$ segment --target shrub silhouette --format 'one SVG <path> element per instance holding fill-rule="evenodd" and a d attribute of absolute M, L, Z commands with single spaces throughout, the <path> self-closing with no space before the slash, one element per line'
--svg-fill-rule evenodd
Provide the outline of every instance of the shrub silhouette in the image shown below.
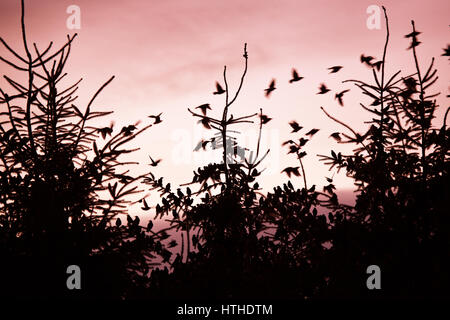
<path fill-rule="evenodd" d="M 343 170 L 353 179 L 357 188 L 357 199 L 354 208 L 339 203 L 332 180 L 328 177 L 322 193 L 313 185 L 308 189 L 302 160 L 307 154 L 303 149 L 310 139 L 302 137 L 296 142 L 290 139 L 284 143 L 299 161 L 300 167 L 289 167 L 284 170 L 288 175 L 303 176 L 304 188 L 297 188 L 289 181 L 265 195 L 258 191 L 257 179 L 259 160 L 253 165 L 246 157 L 243 164 L 232 164 L 227 159 L 227 144 L 220 144 L 223 150 L 223 163 L 209 165 L 196 171 L 192 183 L 201 185 L 195 193 L 174 193 L 160 185 L 163 196 L 163 206 L 157 206 L 160 216 L 173 214 L 172 222 L 177 231 L 186 233 L 187 255 L 177 255 L 172 265 L 174 271 L 155 271 L 152 275 L 149 297 L 171 297 L 175 291 L 177 297 L 228 298 L 315 298 L 324 297 L 343 298 L 448 297 L 449 235 L 447 210 L 449 133 L 445 121 L 440 128 L 432 127 L 432 121 L 438 106 L 433 98 L 437 95 L 425 93 L 437 80 L 432 61 L 424 76 L 421 71 L 416 52 L 419 41 L 412 21 L 411 46 L 416 73 L 401 77 L 399 71 L 387 80 L 384 72 L 389 36 L 389 26 L 385 8 L 387 34 L 382 60 L 374 63 L 366 58 L 360 60 L 371 67 L 375 84 L 370 84 L 357 80 L 348 80 L 374 101 L 370 106 L 360 105 L 374 117 L 367 132 L 359 134 L 349 126 L 323 110 L 328 117 L 343 126 L 350 133 L 335 133 L 333 138 L 343 143 L 356 144 L 354 154 L 346 155 L 331 150 L 331 156 L 322 155 L 321 159 L 332 169 Z M 225 67 L 224 74 L 226 101 L 222 119 L 214 119 L 202 114 L 191 112 L 206 128 L 218 130 L 224 142 L 232 117 L 227 119 L 229 104 Z M 379 265 L 382 271 L 383 290 L 368 290 L 366 269 L 372 264 Z M 247 67 L 248 54 L 245 47 L 244 54 L 246 65 L 238 91 L 240 91 Z M 192 195 L 204 196 L 201 203 L 193 204 Z M 260 112 L 260 126 L 271 120 Z M 329 210 L 326 216 L 317 214 L 319 206 Z M 211 139 L 202 141 L 202 147 L 215 143 Z M 319 130 L 313 129 L 305 135 L 311 137 Z M 222 188 L 220 193 L 212 193 L 211 188 Z M 289 123 L 296 133 L 300 129 L 293 123 Z M 192 239 L 195 250 L 191 252 L 189 243 Z"/>
<path fill-rule="evenodd" d="M 110 78 L 94 95 L 84 112 L 74 105 L 79 82 L 61 90 L 59 83 L 66 75 L 63 71 L 76 35 L 67 38 L 67 42 L 58 50 L 51 54 L 52 43 L 42 52 L 34 43 L 32 48 L 27 41 L 24 19 L 24 4 L 22 0 L 22 32 L 25 55 L 21 55 L 0 38 L 2 44 L 14 56 L 14 60 L 2 59 L 4 63 L 27 75 L 27 83 L 21 83 L 5 75 L 5 79 L 15 92 L 10 95 L 0 88 L 2 113 L 0 148 L 1 165 L 0 188 L 0 243 L 2 295 L 15 296 L 95 297 L 100 295 L 118 298 L 125 295 L 127 290 L 139 284 L 148 271 L 150 260 L 157 254 L 168 258 L 169 253 L 159 242 L 159 234 L 146 232 L 139 224 L 139 220 L 127 216 L 128 223 L 123 226 L 117 215 L 126 213 L 127 196 L 139 192 L 135 183 L 143 177 L 132 177 L 125 167 L 133 164 L 121 160 L 120 156 L 134 151 L 125 147 L 127 143 L 152 125 L 138 129 L 136 124 L 123 127 L 119 132 L 114 132 L 113 124 L 103 128 L 90 125 L 92 119 L 105 116 L 112 112 L 93 112 L 92 106 L 96 97 L 115 77 Z M 66 268 L 71 264 L 79 265 L 83 273 L 83 290 L 79 293 L 69 292 L 66 287 Z M 102 134 L 102 146 L 96 139 Z"/>
<path fill-rule="evenodd" d="M 343 155 L 332 152 L 332 157 L 324 156 L 322 160 L 340 169 L 345 169 L 358 188 L 356 205 L 346 220 L 341 217 L 334 222 L 331 254 L 345 263 L 331 279 L 335 282 L 330 287 L 330 295 L 367 296 L 368 292 L 360 280 L 360 287 L 350 288 L 349 283 L 357 283 L 365 266 L 376 263 L 383 270 L 384 284 L 382 293 L 384 297 L 419 297 L 448 296 L 447 290 L 449 283 L 448 271 L 450 257 L 447 248 L 449 241 L 449 228 L 448 211 L 445 198 L 449 194 L 448 169 L 449 132 L 445 118 L 441 127 L 433 127 L 432 121 L 438 106 L 433 98 L 438 94 L 428 94 L 427 90 L 437 81 L 436 71 L 433 67 L 434 58 L 425 73 L 420 69 L 416 49 L 419 44 L 417 31 L 412 20 L 412 32 L 405 37 L 411 38 L 411 49 L 416 70 L 414 74 L 401 77 L 399 71 L 386 81 L 384 67 L 389 35 L 389 27 L 385 8 L 387 35 L 380 71 L 373 69 L 374 85 L 350 79 L 364 94 L 375 100 L 369 108 L 361 103 L 361 107 L 373 115 L 369 130 L 363 134 L 358 134 L 347 125 L 325 112 L 332 119 L 343 125 L 351 132 L 352 136 L 345 135 L 347 140 L 341 143 L 353 143 L 359 146 L 352 155 Z"/>

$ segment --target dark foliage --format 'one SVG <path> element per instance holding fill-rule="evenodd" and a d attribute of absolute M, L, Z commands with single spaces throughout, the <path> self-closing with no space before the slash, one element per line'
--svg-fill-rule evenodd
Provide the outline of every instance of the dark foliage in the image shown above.
<path fill-rule="evenodd" d="M 5 75 L 5 79 L 15 92 L 9 94 L 0 88 L 1 121 L 0 126 L 0 258 L 1 295 L 10 296 L 44 297 L 48 296 L 61 297 L 68 296 L 95 297 L 100 296 L 117 298 L 124 295 L 128 289 L 139 284 L 148 271 L 150 261 L 156 253 L 167 257 L 168 253 L 161 245 L 158 234 L 146 233 L 139 225 L 139 220 L 127 216 L 128 223 L 122 226 L 117 215 L 126 213 L 127 196 L 138 192 L 136 182 L 143 177 L 132 177 L 124 167 L 133 164 L 120 160 L 121 155 L 135 151 L 124 148 L 127 143 L 150 126 L 139 129 L 134 125 L 129 125 L 114 134 L 113 125 L 103 128 L 90 126 L 92 119 L 105 116 L 112 112 L 92 112 L 92 104 L 97 96 L 113 79 L 108 80 L 95 94 L 84 112 L 74 105 L 79 82 L 67 88 L 60 89 L 59 83 L 66 75 L 63 70 L 68 58 L 75 35 L 68 38 L 66 44 L 51 54 L 51 43 L 43 52 L 33 43 L 34 55 L 26 39 L 23 2 L 22 3 L 22 26 L 25 55 L 21 55 L 0 39 L 4 46 L 14 57 L 15 61 L 2 58 L 2 61 L 27 76 L 27 83 L 21 83 Z M 85 272 L 81 294 L 69 293 L 66 287 L 66 268 L 71 264 L 79 265 Z M 98 138 L 98 134 L 102 134 L 102 143 Z"/>

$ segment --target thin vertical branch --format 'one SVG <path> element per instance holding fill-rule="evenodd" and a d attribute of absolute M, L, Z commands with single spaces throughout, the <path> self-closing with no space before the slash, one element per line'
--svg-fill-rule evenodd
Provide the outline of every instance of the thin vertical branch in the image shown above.
<path fill-rule="evenodd" d="M 31 108 L 33 89 L 33 80 L 34 76 L 33 69 L 33 60 L 30 52 L 28 48 L 26 35 L 25 20 L 25 9 L 24 0 L 21 0 L 21 21 L 22 37 L 25 50 L 27 56 L 28 72 L 28 86 L 26 108 L 26 116 L 27 128 L 30 141 L 30 147 L 33 157 L 37 154 L 36 148 L 35 147 L 31 121 Z"/>
<path fill-rule="evenodd" d="M 379 150 L 383 155 L 384 151 L 383 140 L 384 117 L 384 94 L 385 66 L 386 56 L 390 33 L 389 30 L 389 24 L 385 6 L 382 6 L 384 13 L 386 25 L 386 38 L 384 47 L 383 51 L 382 66 L 381 75 L 380 98 L 381 109 L 380 114 L 380 129 L 379 136 L 380 134 L 379 146 Z"/>
<path fill-rule="evenodd" d="M 244 44 L 244 52 L 243 56 L 245 59 L 245 65 L 243 73 L 241 77 L 239 86 L 235 94 L 235 95 L 231 101 L 229 101 L 229 88 L 226 76 L 226 66 L 224 66 L 223 76 L 225 85 L 225 89 L 226 97 L 225 105 L 222 117 L 221 128 L 222 139 L 223 149 L 223 159 L 226 182 L 227 187 L 231 186 L 230 185 L 230 181 L 227 160 L 227 122 L 228 108 L 233 104 L 240 92 L 243 85 L 243 82 L 248 69 L 248 61 L 247 43 Z"/>
<path fill-rule="evenodd" d="M 228 189 L 229 185 L 229 175 L 227 161 L 227 145 L 226 141 L 227 137 L 227 114 L 228 110 L 229 90 L 228 84 L 226 76 L 226 66 L 224 66 L 223 76 L 225 85 L 225 90 L 226 96 L 225 105 L 222 117 L 222 134 L 223 154 L 223 158 L 225 177 L 227 189 Z"/>
<path fill-rule="evenodd" d="M 424 98 L 423 93 L 424 95 L 423 82 L 417 57 L 414 43 L 415 37 L 415 24 L 413 19 L 411 22 L 413 30 L 413 43 L 412 47 L 415 64 L 416 69 L 419 83 L 420 87 L 420 92 L 419 96 L 420 102 L 420 106 L 419 108 L 421 120 L 421 155 L 422 173 L 422 177 L 425 182 L 427 174 L 425 152 L 426 147 L 425 142 L 425 111 Z"/>
<path fill-rule="evenodd" d="M 304 186 L 306 190 L 308 189 L 307 186 L 307 184 L 305 172 L 303 164 L 298 151 L 297 152 L 298 160 L 299 160 L 302 172 L 304 182 Z"/>

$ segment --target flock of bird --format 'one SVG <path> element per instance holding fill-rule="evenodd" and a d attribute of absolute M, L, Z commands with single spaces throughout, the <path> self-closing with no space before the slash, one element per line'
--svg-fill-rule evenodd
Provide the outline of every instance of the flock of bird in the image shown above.
<path fill-rule="evenodd" d="M 276 83 L 276 79 L 272 79 L 268 87 L 269 88 L 264 89 L 266 98 L 269 98 L 272 92 L 278 88 L 275 87 Z M 290 80 L 289 79 L 289 83 L 292 83 L 297 82 L 305 78 L 301 76 L 300 77 L 298 72 L 294 67 L 292 70 L 292 76 Z M 335 99 L 337 99 L 340 105 L 343 106 L 343 97 L 344 93 L 348 92 L 350 90 L 345 90 L 341 92 L 335 94 Z M 323 82 L 319 87 L 319 92 L 316 94 L 325 94 L 331 91 Z M 330 73 L 336 73 L 340 71 L 343 67 L 341 66 L 333 66 L 328 68 L 329 71 L 330 69 Z"/>
<path fill-rule="evenodd" d="M 209 103 L 205 103 L 194 108 L 199 109 L 205 118 L 200 121 L 205 128 L 211 129 L 208 118 L 206 116 L 208 110 L 212 110 Z M 361 63 L 365 64 L 370 67 L 380 70 L 383 61 L 371 62 L 375 59 L 371 56 L 366 56 L 362 54 L 360 58 Z M 276 90 L 276 79 L 272 79 L 268 87 L 264 90 L 266 98 L 269 98 L 272 92 Z M 288 83 L 295 83 L 305 78 L 299 75 L 298 71 L 293 67 L 291 78 Z M 340 106 L 344 106 L 343 95 L 351 90 L 347 89 L 340 92 L 335 93 L 335 98 L 338 102 Z M 292 121 L 288 123 L 292 129 L 291 133 L 295 133 L 304 128 L 295 121 Z M 212 93 L 215 95 L 220 95 L 225 93 L 226 91 L 217 80 L 216 82 L 216 90 Z M 318 94 L 326 94 L 331 91 L 326 85 L 325 83 L 320 83 Z M 259 116 L 262 124 L 266 124 L 273 119 L 261 113 Z M 335 66 L 332 66 L 328 68 L 330 74 L 339 72 L 343 67 L 339 65 Z M 148 117 L 154 119 L 154 125 L 162 122 L 161 117 L 162 113 L 156 115 L 151 115 Z M 199 148 L 205 149 L 207 144 L 210 141 L 201 140 L 194 151 L 201 149 Z M 161 159 L 155 160 L 149 156 L 151 162 L 150 165 L 156 167 L 161 161 Z M 312 129 L 305 135 L 311 137 L 317 133 L 320 129 Z M 301 137 L 299 145 L 301 147 L 309 140 Z M 340 140 L 338 133 L 330 135 L 337 140 Z"/>
<path fill-rule="evenodd" d="M 375 58 L 371 56 L 365 56 L 363 53 L 360 57 L 361 63 L 366 64 L 368 67 L 375 68 L 379 71 L 382 65 L 382 61 L 372 62 Z M 273 78 L 266 89 L 264 89 L 265 95 L 268 99 L 272 92 L 276 90 L 276 79 Z M 292 76 L 288 83 L 295 83 L 305 78 L 299 75 L 298 71 L 294 67 L 292 70 Z M 347 89 L 340 92 L 335 93 L 335 98 L 338 102 L 340 106 L 344 106 L 343 95 L 351 90 Z M 226 91 L 217 80 L 216 83 L 216 90 L 212 93 L 215 95 L 220 95 L 226 92 Z M 203 115 L 206 116 L 207 110 L 211 110 L 210 104 L 202 104 L 195 108 L 200 109 Z M 319 87 L 319 92 L 316 94 L 325 94 L 331 91 L 324 83 L 321 83 Z M 336 65 L 326 69 L 331 71 L 328 73 L 336 73 L 340 71 L 344 66 Z M 272 119 L 264 115 L 260 115 L 263 125 Z"/>
<path fill-rule="evenodd" d="M 361 62 L 365 63 L 371 67 L 376 67 L 379 71 L 382 61 L 379 61 L 375 63 L 370 63 L 374 58 L 370 56 L 361 55 Z M 272 79 L 268 87 L 264 90 L 266 98 L 269 98 L 272 92 L 276 90 L 276 79 Z M 305 78 L 299 75 L 298 71 L 294 67 L 292 70 L 292 76 L 289 83 L 297 82 Z M 342 91 L 335 94 L 335 99 L 338 101 L 339 105 L 344 106 L 343 99 L 343 95 L 350 90 L 346 90 Z M 220 83 L 216 81 L 216 91 L 213 92 L 214 95 L 220 95 L 226 92 L 223 88 Z M 319 92 L 316 94 L 325 94 L 331 91 L 323 82 L 319 87 Z M 209 104 L 205 104 L 195 107 L 202 111 L 203 115 L 206 115 L 206 111 L 211 109 Z M 330 73 L 337 73 L 344 67 L 340 66 L 333 66 L 328 68 L 330 71 Z"/>
<path fill-rule="evenodd" d="M 291 140 L 284 142 L 283 145 L 290 144 L 290 153 L 294 152 L 301 156 L 307 155 L 305 152 L 298 154 L 299 149 L 307 143 L 308 139 L 302 137 L 299 139 L 299 143 L 295 143 Z M 371 68 L 376 68 L 378 72 L 382 65 L 382 61 L 373 62 L 374 57 L 361 54 L 360 59 L 361 63 L 366 65 Z M 209 103 L 205 103 L 196 107 L 195 109 L 199 109 L 205 117 L 200 121 L 206 129 L 210 129 L 208 118 L 206 116 L 208 110 L 212 110 Z M 265 97 L 269 98 L 272 92 L 276 90 L 276 79 L 273 78 L 270 82 L 268 87 L 264 89 Z M 298 71 L 294 67 L 289 81 L 290 85 L 305 78 L 299 75 Z M 343 100 L 344 94 L 351 90 L 347 89 L 335 93 L 335 98 L 341 107 L 345 106 Z M 291 174 L 299 176 L 299 167 L 287 167 L 282 172 L 286 173 L 290 178 Z M 301 130 L 303 128 L 294 120 L 288 123 L 292 129 L 291 133 L 295 133 Z M 219 95 L 227 93 L 218 81 L 215 82 L 216 90 L 212 93 L 215 95 Z M 320 83 L 319 90 L 316 94 L 326 94 L 331 91 L 326 85 L 325 83 Z M 201 140 L 194 150 L 195 152 L 201 148 L 206 150 L 206 145 L 212 141 L 206 140 Z M 339 65 L 338 65 L 327 68 L 330 74 L 339 72 L 344 67 Z M 261 109 L 260 118 L 261 124 L 265 124 L 272 120 L 271 118 L 264 114 L 263 114 Z M 320 130 L 313 128 L 304 135 L 311 137 Z M 330 136 L 339 142 L 342 139 L 337 131 Z"/>

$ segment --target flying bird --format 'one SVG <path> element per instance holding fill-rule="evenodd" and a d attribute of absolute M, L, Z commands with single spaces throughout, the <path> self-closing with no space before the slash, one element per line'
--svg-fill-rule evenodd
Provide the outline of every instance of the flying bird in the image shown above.
<path fill-rule="evenodd" d="M 404 36 L 406 38 L 412 38 L 412 42 L 408 50 L 417 46 L 421 43 L 421 42 L 417 40 L 417 36 L 422 33 L 418 31 L 414 31 Z"/>
<path fill-rule="evenodd" d="M 409 77 L 405 79 L 404 78 L 403 82 L 409 91 L 410 90 L 416 92 L 417 82 L 413 77 Z"/>
<path fill-rule="evenodd" d="M 292 121 L 290 122 L 289 123 L 289 124 L 292 128 L 293 130 L 290 132 L 293 133 L 297 132 L 303 128 L 303 127 L 299 125 L 296 121 Z"/>
<path fill-rule="evenodd" d="M 292 70 L 292 79 L 289 80 L 289 83 L 291 83 L 299 81 L 305 77 L 300 77 L 298 74 L 297 70 L 294 67 Z"/>
<path fill-rule="evenodd" d="M 332 71 L 329 72 L 331 73 L 336 73 L 341 69 L 344 67 L 340 66 L 333 66 L 327 69 Z"/>
<path fill-rule="evenodd" d="M 307 133 L 305 134 L 310 136 L 311 136 L 311 137 L 317 133 L 320 129 L 312 129 Z"/>
<path fill-rule="evenodd" d="M 151 210 L 150 209 L 150 208 L 147 203 L 145 199 L 142 199 L 143 205 L 144 206 L 140 208 L 145 211 Z"/>
<path fill-rule="evenodd" d="M 332 90 L 328 89 L 324 83 L 322 83 L 319 88 L 320 91 L 316 94 L 324 94 Z"/>
<path fill-rule="evenodd" d="M 418 36 L 418 35 L 422 33 L 418 31 L 414 31 L 404 36 L 406 38 L 414 38 Z"/>
<path fill-rule="evenodd" d="M 150 155 L 149 156 L 151 163 L 150 165 L 154 167 L 156 167 L 162 160 L 163 159 L 159 159 L 155 161 L 155 159 L 154 161 Z"/>
<path fill-rule="evenodd" d="M 271 92 L 275 90 L 276 89 L 275 84 L 275 79 L 271 79 L 273 80 L 271 81 L 268 88 L 263 90 L 265 91 L 265 96 L 268 97 L 270 96 Z"/>
<path fill-rule="evenodd" d="M 293 174 L 296 176 L 300 176 L 299 169 L 299 167 L 288 167 L 286 168 L 280 172 L 283 173 L 283 172 L 287 174 L 290 179 L 292 173 Z"/>
<path fill-rule="evenodd" d="M 216 81 L 216 91 L 212 93 L 215 95 L 219 95 L 225 93 L 225 91 L 220 84 Z"/>
<path fill-rule="evenodd" d="M 272 120 L 273 119 L 267 116 L 268 115 L 260 114 L 259 116 L 262 124 L 265 124 Z"/>
<path fill-rule="evenodd" d="M 304 146 L 309 140 L 310 139 L 306 139 L 302 137 L 302 138 L 299 139 L 299 143 L 300 147 Z"/>
<path fill-rule="evenodd" d="M 295 153 L 297 153 L 298 152 L 300 148 L 297 145 L 293 144 L 295 145 L 291 145 L 289 146 L 289 150 L 288 154 Z"/>
<path fill-rule="evenodd" d="M 376 68 L 378 72 L 379 71 L 380 71 L 383 61 L 381 60 L 379 61 L 378 61 L 374 63 L 371 64 L 371 66 Z"/>
<path fill-rule="evenodd" d="M 207 110 L 211 110 L 210 104 L 203 104 L 199 106 L 194 109 L 201 109 L 202 114 L 205 115 L 206 115 L 207 111 Z"/>
<path fill-rule="evenodd" d="M 161 118 L 160 118 L 162 114 L 162 113 L 159 114 L 155 116 L 156 115 L 151 115 L 147 117 L 152 118 L 154 118 L 155 119 L 154 124 L 157 124 L 162 122 Z"/>
<path fill-rule="evenodd" d="M 375 57 L 369 56 L 364 56 L 364 54 L 361 54 L 360 59 L 361 63 L 365 63 L 369 66 L 371 66 L 371 62 L 374 58 Z"/>
<path fill-rule="evenodd" d="M 337 93 L 335 95 L 335 99 L 337 99 L 340 105 L 343 106 L 344 106 L 343 102 L 343 98 L 342 100 L 344 93 L 345 93 L 351 90 L 347 89 L 345 90 L 341 91 L 343 92 Z"/>
<path fill-rule="evenodd" d="M 418 39 L 414 37 L 412 42 L 411 45 L 406 49 L 408 50 L 413 48 L 419 45 L 421 42 L 417 40 Z"/>
<path fill-rule="evenodd" d="M 340 142 L 341 140 L 340 133 L 338 132 L 334 132 L 336 133 L 333 133 L 329 136 L 335 139 L 336 141 Z"/>
<path fill-rule="evenodd" d="M 198 121 L 198 123 L 201 123 L 202 124 L 204 128 L 209 129 L 211 129 L 210 122 L 209 124 L 209 119 L 205 117 Z"/>
<path fill-rule="evenodd" d="M 125 136 L 130 136 L 135 129 L 136 131 L 136 126 L 132 125 L 130 125 L 122 127 L 121 132 L 122 134 L 123 132 Z"/>
<path fill-rule="evenodd" d="M 97 129 L 97 132 L 101 133 L 103 139 L 105 139 L 107 135 L 108 135 L 112 136 L 111 135 L 113 131 L 113 124 L 111 123 L 110 127 L 106 127 Z"/>

